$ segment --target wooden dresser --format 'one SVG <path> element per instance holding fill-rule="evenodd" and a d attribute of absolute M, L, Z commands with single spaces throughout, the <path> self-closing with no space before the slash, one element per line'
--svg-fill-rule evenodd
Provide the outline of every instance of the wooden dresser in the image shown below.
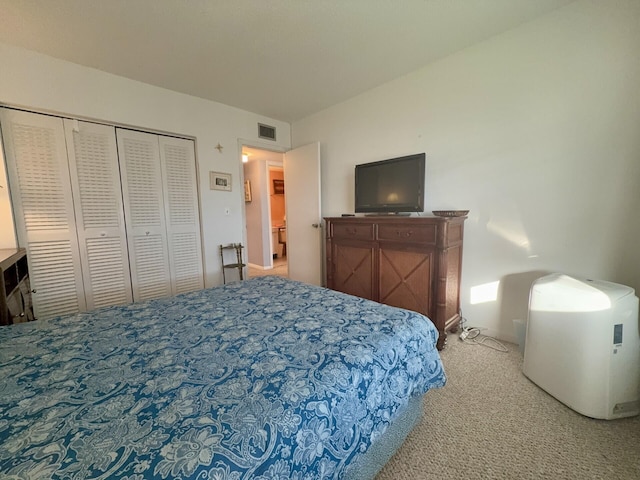
<path fill-rule="evenodd" d="M 350 294 L 422 313 L 431 319 L 439 331 L 438 349 L 443 349 L 446 339 L 446 331 L 456 331 L 460 320 L 460 285 L 463 243 L 464 217 L 398 217 L 388 216 L 368 217 L 336 217 L 326 218 L 326 257 L 327 287 Z"/>
<path fill-rule="evenodd" d="M 31 298 L 31 290 L 29 280 L 29 275 L 27 261 L 26 250 L 22 248 L 20 249 L 0 249 L 0 325 L 5 325 L 34 320 Z"/>

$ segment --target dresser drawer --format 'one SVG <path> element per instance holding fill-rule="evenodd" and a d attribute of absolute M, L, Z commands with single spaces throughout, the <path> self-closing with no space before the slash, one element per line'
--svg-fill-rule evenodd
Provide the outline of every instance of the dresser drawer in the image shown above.
<path fill-rule="evenodd" d="M 374 239 L 374 224 L 357 224 L 351 223 L 349 224 L 332 224 L 332 234 L 333 238 L 349 239 L 370 240 Z"/>
<path fill-rule="evenodd" d="M 399 224 L 392 225 L 380 224 L 378 227 L 378 232 L 377 239 L 381 241 L 399 241 L 412 243 L 431 244 L 436 244 L 437 225 L 421 225 Z"/>

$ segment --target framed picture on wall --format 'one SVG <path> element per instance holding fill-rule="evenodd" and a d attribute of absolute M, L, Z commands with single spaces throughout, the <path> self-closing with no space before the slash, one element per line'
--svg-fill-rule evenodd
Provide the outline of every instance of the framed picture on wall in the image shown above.
<path fill-rule="evenodd" d="M 283 194 L 285 193 L 284 184 L 284 180 L 278 179 L 274 179 L 273 182 L 273 186 L 274 194 Z"/>
<path fill-rule="evenodd" d="M 245 180 L 244 184 L 245 202 L 250 202 L 252 201 L 251 190 L 251 185 L 250 180 Z"/>
<path fill-rule="evenodd" d="M 231 191 L 232 187 L 231 178 L 231 174 L 219 172 L 210 171 L 210 190 L 216 190 Z"/>

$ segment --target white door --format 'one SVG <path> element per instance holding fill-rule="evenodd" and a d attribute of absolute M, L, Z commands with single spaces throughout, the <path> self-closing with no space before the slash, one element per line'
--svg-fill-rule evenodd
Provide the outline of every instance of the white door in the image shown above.
<path fill-rule="evenodd" d="M 134 301 L 138 301 L 169 296 L 172 292 L 164 206 L 163 187 L 158 139 L 157 135 L 116 128 L 125 215 L 133 294 Z"/>
<path fill-rule="evenodd" d="M 316 142 L 291 150 L 284 155 L 284 171 L 286 204 L 287 254 L 289 274 L 289 278 L 316 285 L 322 285 L 322 246 L 323 234 L 321 214 L 320 161 L 320 144 Z"/>
<path fill-rule="evenodd" d="M 60 315 L 86 310 L 85 298 L 66 148 L 63 122 L 61 118 L 7 109 L 0 109 L 0 121 L 6 154 L 12 200 L 14 208 L 19 245 L 27 248 L 35 317 L 45 319 Z"/>
<path fill-rule="evenodd" d="M 164 136 L 159 136 L 160 153 L 162 170 L 165 211 L 165 217 L 167 229 L 169 259 L 170 263 L 172 293 L 178 294 L 204 288 L 204 282 L 197 188 L 194 141 L 190 140 Z"/>
<path fill-rule="evenodd" d="M 84 281 L 87 309 L 91 310 L 99 307 L 124 304 L 132 302 L 132 294 L 121 190 L 121 186 L 115 132 L 115 128 L 111 126 L 65 119 L 64 123 L 77 227 L 77 231 Z"/>

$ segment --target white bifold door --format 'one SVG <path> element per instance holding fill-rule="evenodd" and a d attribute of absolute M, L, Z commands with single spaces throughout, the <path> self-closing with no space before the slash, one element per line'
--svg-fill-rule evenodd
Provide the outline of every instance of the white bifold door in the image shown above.
<path fill-rule="evenodd" d="M 126 236 L 116 141 L 113 127 L 65 119 L 64 128 L 68 153 L 70 179 L 72 192 L 86 303 L 89 310 L 99 307 L 128 303 L 133 301 Z M 48 286 L 38 289 L 34 304 L 39 305 L 39 293 L 46 290 Z"/>
<path fill-rule="evenodd" d="M 60 118 L 2 109 L 0 118 L 17 230 L 19 245 L 27 248 L 31 287 L 34 291 L 33 298 L 36 317 L 47 318 L 55 315 L 87 310 L 77 232 L 63 124 Z"/>
<path fill-rule="evenodd" d="M 131 258 L 131 270 L 134 298 L 140 300 L 165 296 L 203 288 L 203 277 L 194 152 L 193 141 L 162 136 L 117 128 L 118 149 L 121 161 L 121 173 L 129 251 Z"/>
<path fill-rule="evenodd" d="M 204 288 L 195 167 L 194 146 L 191 140 L 138 132 L 104 125 L 8 109 L 0 109 L 0 121 L 5 149 L 19 244 L 27 248 L 35 312 L 39 319 L 106 306 L 159 297 Z"/>

